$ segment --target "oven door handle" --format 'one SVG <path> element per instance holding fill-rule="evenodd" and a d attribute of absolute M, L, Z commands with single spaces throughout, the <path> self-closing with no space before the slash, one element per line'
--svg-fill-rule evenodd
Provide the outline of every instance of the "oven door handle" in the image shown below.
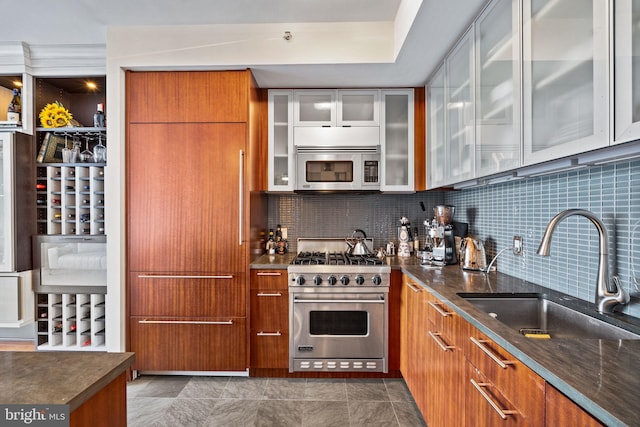
<path fill-rule="evenodd" d="M 293 302 L 296 303 L 369 303 L 384 304 L 385 302 L 384 298 L 378 299 L 300 299 L 294 296 Z"/>

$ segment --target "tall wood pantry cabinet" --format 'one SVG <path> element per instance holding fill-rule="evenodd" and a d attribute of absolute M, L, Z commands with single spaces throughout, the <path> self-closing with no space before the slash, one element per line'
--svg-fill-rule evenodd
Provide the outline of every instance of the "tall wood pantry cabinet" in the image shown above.
<path fill-rule="evenodd" d="M 247 329 L 248 273 L 252 229 L 265 229 L 251 224 L 250 209 L 261 209 L 260 199 L 251 194 L 259 192 L 259 175 L 265 171 L 257 166 L 255 151 L 259 150 L 259 96 L 250 71 L 241 71 L 191 72 L 128 72 L 126 81 L 127 141 L 127 260 L 128 270 L 129 350 L 137 353 L 133 369 L 139 371 L 245 371 L 248 367 Z M 252 201 L 259 206 L 249 206 Z"/>

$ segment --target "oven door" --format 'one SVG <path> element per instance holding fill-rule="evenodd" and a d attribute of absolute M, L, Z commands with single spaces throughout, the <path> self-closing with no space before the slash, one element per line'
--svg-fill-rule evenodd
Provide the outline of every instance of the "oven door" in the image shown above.
<path fill-rule="evenodd" d="M 353 358 L 376 359 L 385 358 L 387 318 L 386 294 L 381 293 L 306 293 L 292 295 L 291 320 L 290 330 L 293 334 L 291 341 L 290 356 L 294 358 L 339 358 L 348 359 Z"/>

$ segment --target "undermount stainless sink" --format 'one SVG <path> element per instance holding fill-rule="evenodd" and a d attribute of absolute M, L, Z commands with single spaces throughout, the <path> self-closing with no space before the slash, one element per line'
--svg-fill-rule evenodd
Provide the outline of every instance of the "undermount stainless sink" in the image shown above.
<path fill-rule="evenodd" d="M 640 335 L 626 330 L 601 320 L 549 300 L 538 294 L 504 295 L 461 293 L 459 295 L 481 310 L 489 314 L 501 322 L 528 337 L 541 337 L 557 339 L 567 338 L 600 339 L 640 339 Z"/>

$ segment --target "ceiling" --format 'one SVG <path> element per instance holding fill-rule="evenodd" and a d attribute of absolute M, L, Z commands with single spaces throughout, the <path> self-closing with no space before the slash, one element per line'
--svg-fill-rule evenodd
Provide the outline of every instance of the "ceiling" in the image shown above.
<path fill-rule="evenodd" d="M 423 85 L 446 53 L 480 10 L 486 0 L 198 0 L 111 0 L 100 2 L 93 0 L 63 0 L 64 5 L 43 8 L 42 0 L 22 0 L 11 7 L 13 12 L 0 15 L 0 40 L 25 42 L 30 45 L 106 44 L 108 27 L 191 25 L 302 23 L 349 23 L 394 22 L 397 13 L 403 4 L 418 11 L 395 59 L 384 63 L 346 63 L 342 60 L 327 64 L 326 59 L 315 63 L 312 59 L 303 64 L 284 63 L 274 57 L 273 63 L 265 63 L 264 58 L 258 63 L 235 64 L 239 67 L 251 67 L 260 86 L 269 88 L 284 87 L 398 87 Z"/>

